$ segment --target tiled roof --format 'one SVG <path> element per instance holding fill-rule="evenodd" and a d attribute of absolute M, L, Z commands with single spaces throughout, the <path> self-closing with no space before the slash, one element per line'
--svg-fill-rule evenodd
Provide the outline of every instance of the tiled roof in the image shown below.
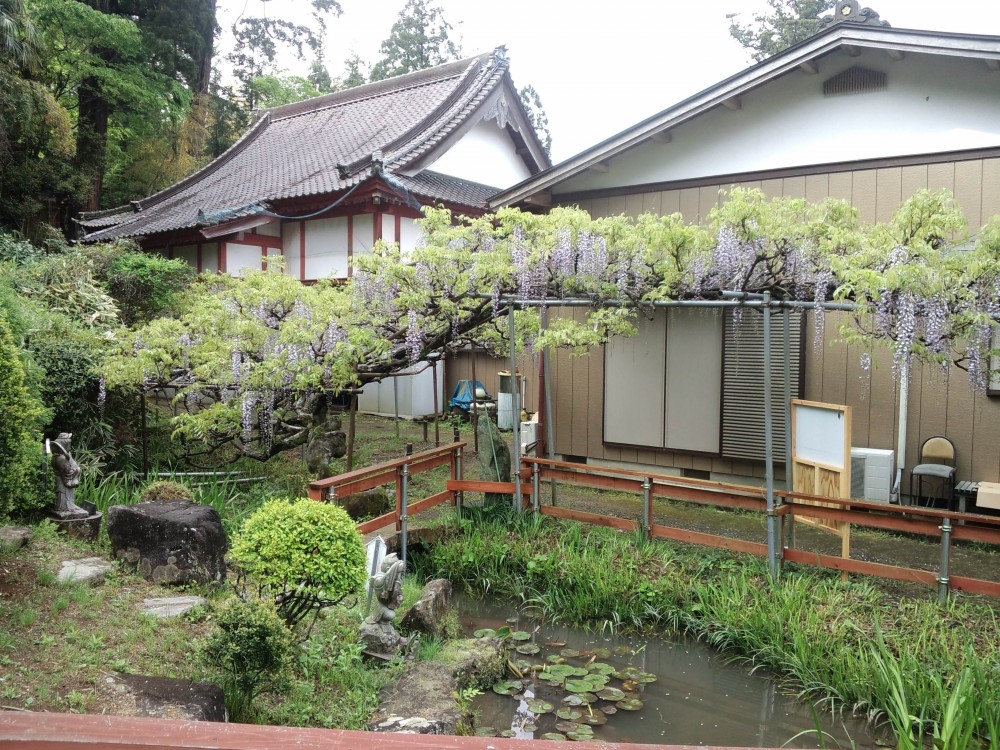
<path fill-rule="evenodd" d="M 86 231 L 85 241 L 155 234 L 211 224 L 246 214 L 248 207 L 302 197 L 336 193 L 366 180 L 374 174 L 373 154 L 383 153 L 385 174 L 419 196 L 478 207 L 496 189 L 433 173 L 407 177 L 393 172 L 414 160 L 452 133 L 501 84 L 510 64 L 499 51 L 268 110 L 234 146 L 203 169 L 155 195 L 120 208 L 82 215 L 79 222 Z"/>

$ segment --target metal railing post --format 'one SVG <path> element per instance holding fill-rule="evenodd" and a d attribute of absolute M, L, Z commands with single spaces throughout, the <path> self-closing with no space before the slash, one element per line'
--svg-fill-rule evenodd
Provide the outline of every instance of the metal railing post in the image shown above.
<path fill-rule="evenodd" d="M 532 500 L 533 512 L 536 516 L 539 512 L 539 504 L 540 476 L 539 465 L 536 463 L 532 463 Z"/>
<path fill-rule="evenodd" d="M 941 526 L 939 527 L 942 533 L 941 540 L 941 560 L 938 580 L 938 600 L 940 605 L 945 605 L 948 600 L 950 588 L 950 581 L 949 568 L 952 527 L 950 518 L 946 518 Z"/>
<path fill-rule="evenodd" d="M 402 559 L 405 565 L 407 558 L 408 511 L 407 513 L 408 503 L 409 462 L 403 464 L 400 475 L 401 491 L 401 511 L 400 515 L 401 529 L 401 545 Z M 410 456 L 413 452 L 412 444 L 408 443 L 406 447 L 406 456 Z"/>
<path fill-rule="evenodd" d="M 455 449 L 455 478 L 458 482 L 463 479 L 463 448 L 459 445 Z M 461 518 L 464 499 L 464 491 L 458 491 L 455 496 L 457 515 Z M 456 427 L 453 432 L 454 442 L 460 443 L 460 430 Z"/>
<path fill-rule="evenodd" d="M 643 498 L 643 513 L 642 526 L 647 540 L 651 539 L 652 530 L 651 529 L 651 490 L 653 482 L 651 477 L 645 477 L 642 482 Z"/>

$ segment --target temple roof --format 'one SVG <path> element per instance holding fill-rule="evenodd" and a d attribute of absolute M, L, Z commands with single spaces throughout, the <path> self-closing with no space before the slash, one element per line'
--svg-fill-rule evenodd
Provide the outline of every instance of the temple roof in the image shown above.
<path fill-rule="evenodd" d="M 155 195 L 114 209 L 82 214 L 78 222 L 87 232 L 83 241 L 97 241 L 121 237 L 145 236 L 204 226 L 275 209 L 283 202 L 314 196 L 337 195 L 374 177 L 423 199 L 479 207 L 498 189 L 445 175 L 419 171 L 429 153 L 444 145 L 466 125 L 490 112 L 523 143 L 522 156 L 533 173 L 549 165 L 535 133 L 528 125 L 508 72 L 509 63 L 501 47 L 493 52 L 264 111 L 238 142 L 207 166 Z"/>

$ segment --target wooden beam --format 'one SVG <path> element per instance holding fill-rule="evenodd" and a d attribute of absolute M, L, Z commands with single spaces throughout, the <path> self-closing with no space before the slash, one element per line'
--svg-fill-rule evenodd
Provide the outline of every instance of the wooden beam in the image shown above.
<path fill-rule="evenodd" d="M 847 55 L 853 58 L 859 57 L 861 55 L 861 51 L 859 47 L 852 45 L 846 44 L 843 45 L 843 49 Z"/>
<path fill-rule="evenodd" d="M 552 194 L 547 190 L 543 190 L 532 194 L 524 198 L 524 203 L 545 207 L 551 207 L 553 204 Z"/>
<path fill-rule="evenodd" d="M 814 60 L 805 60 L 799 64 L 799 68 L 808 74 L 813 75 L 818 73 L 819 71 L 818 63 Z"/>
<path fill-rule="evenodd" d="M 742 109 L 742 102 L 740 96 L 735 96 L 729 98 L 722 101 L 723 106 L 730 110 L 735 111 Z"/>
<path fill-rule="evenodd" d="M 555 506 L 542 505 L 538 510 L 543 515 L 613 528 L 624 531 L 633 531 L 639 528 L 639 522 L 634 520 L 602 515 Z"/>
<path fill-rule="evenodd" d="M 587 167 L 588 170 L 600 173 L 607 173 L 610 168 L 608 161 L 600 161 L 592 164 Z"/>

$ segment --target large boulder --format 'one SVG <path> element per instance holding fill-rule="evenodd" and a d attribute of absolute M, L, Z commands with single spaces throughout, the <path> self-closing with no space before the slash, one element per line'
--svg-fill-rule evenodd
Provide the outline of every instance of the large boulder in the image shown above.
<path fill-rule="evenodd" d="M 352 520 L 359 521 L 389 513 L 390 508 L 394 507 L 394 503 L 390 503 L 389 496 L 385 489 L 378 487 L 336 499 L 336 503 L 345 510 Z"/>
<path fill-rule="evenodd" d="M 0 552 L 14 552 L 31 541 L 34 537 L 34 533 L 30 528 L 21 526 L 5 526 L 0 528 Z"/>
<path fill-rule="evenodd" d="M 107 513 L 107 531 L 116 557 L 132 567 L 147 580 L 169 584 L 222 582 L 225 578 L 226 571 L 224 558 L 228 545 L 219 514 L 214 508 L 189 501 L 157 501 L 128 506 L 112 506 Z"/>
<path fill-rule="evenodd" d="M 226 722 L 227 716 L 223 691 L 216 684 L 163 677 L 121 673 L 112 673 L 106 675 L 98 686 L 99 708 L 105 713 L 120 716 L 132 716 L 182 720 Z"/>
<path fill-rule="evenodd" d="M 401 627 L 404 631 L 426 633 L 440 638 L 446 635 L 446 616 L 450 608 L 452 592 L 452 583 L 446 579 L 435 579 L 426 584 L 421 597 L 406 613 L 401 621 Z"/>

